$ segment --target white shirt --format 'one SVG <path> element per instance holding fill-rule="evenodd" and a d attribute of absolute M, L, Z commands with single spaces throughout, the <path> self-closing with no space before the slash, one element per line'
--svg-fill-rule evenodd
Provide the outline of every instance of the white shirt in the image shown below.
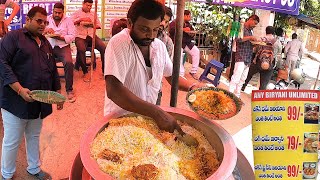
<path fill-rule="evenodd" d="M 288 43 L 285 47 L 285 53 L 287 57 L 288 58 L 297 60 L 298 58 L 302 56 L 303 52 L 303 46 L 302 42 L 297 39 L 293 39 L 292 41 L 288 42 Z"/>
<path fill-rule="evenodd" d="M 143 56 L 138 46 L 134 42 L 130 36 L 129 29 L 126 28 L 110 39 L 105 52 L 105 68 L 104 75 L 113 75 L 128 89 L 134 94 L 143 100 L 155 104 L 158 96 L 163 76 L 168 77 L 172 75 L 173 64 L 167 52 L 166 46 L 164 45 L 162 41 L 156 38 L 150 45 L 150 58 L 152 73 L 152 78 L 148 74 L 147 67 Z M 105 98 L 104 115 L 107 115 L 111 113 L 115 113 L 125 111 L 107 97 L 107 92 L 105 92 Z"/>
<path fill-rule="evenodd" d="M 280 37 L 277 37 L 277 39 L 273 46 L 274 50 L 274 56 L 276 60 L 276 62 L 282 59 L 282 51 L 283 47 L 281 41 L 280 42 Z"/>
<path fill-rule="evenodd" d="M 14 8 L 13 7 L 14 1 L 12 0 L 6 0 L 5 4 L 0 4 L 0 21 L 6 20 L 5 19 L 5 11 L 6 7 Z"/>
<path fill-rule="evenodd" d="M 61 36 L 65 38 L 65 41 L 59 40 L 52 38 L 47 38 L 50 43 L 52 47 L 58 46 L 61 48 L 66 46 L 72 43 L 73 40 L 74 42 L 75 36 L 75 27 L 72 21 L 69 17 L 63 17 L 60 22 L 58 26 L 56 26 L 56 24 L 54 20 L 52 15 L 51 15 L 46 19 L 49 21 L 49 25 L 45 28 L 52 28 L 55 32 L 55 34 L 59 34 Z"/>
<path fill-rule="evenodd" d="M 91 36 L 89 37 L 93 38 L 93 28 L 91 27 L 86 27 L 80 24 L 81 25 L 76 25 L 76 37 L 83 38 L 81 39 L 86 39 L 87 36 Z M 81 7 L 80 9 L 74 12 L 71 16 L 73 22 L 75 22 L 82 18 L 90 18 L 93 23 L 94 21 L 94 14 L 93 12 L 89 12 L 85 13 L 82 9 Z M 97 22 L 96 26 L 97 28 L 101 28 L 101 21 L 100 23 L 99 18 L 97 18 Z"/>

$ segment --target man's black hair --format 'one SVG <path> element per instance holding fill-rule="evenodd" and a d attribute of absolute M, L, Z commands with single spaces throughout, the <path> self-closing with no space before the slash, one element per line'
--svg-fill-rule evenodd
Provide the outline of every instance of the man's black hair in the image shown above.
<path fill-rule="evenodd" d="M 83 3 L 93 3 L 93 0 L 84 0 Z"/>
<path fill-rule="evenodd" d="M 292 34 L 292 39 L 297 39 L 297 34 L 295 33 Z"/>
<path fill-rule="evenodd" d="M 184 10 L 184 15 L 190 15 L 191 14 L 190 10 Z"/>
<path fill-rule="evenodd" d="M 275 30 L 273 26 L 267 26 L 266 29 L 266 34 L 274 34 L 275 32 Z"/>
<path fill-rule="evenodd" d="M 284 32 L 284 30 L 283 29 L 279 27 L 280 28 L 276 28 L 275 33 L 277 36 L 282 37 Z"/>
<path fill-rule="evenodd" d="M 260 18 L 256 15 L 251 15 L 248 19 L 248 20 L 252 19 L 258 22 L 259 23 L 260 22 Z"/>
<path fill-rule="evenodd" d="M 47 13 L 45 9 L 39 6 L 35 6 L 31 8 L 27 14 L 27 15 L 29 18 L 33 18 L 34 17 L 36 13 L 41 13 L 43 15 L 47 16 Z"/>
<path fill-rule="evenodd" d="M 138 18 L 140 16 L 149 20 L 155 20 L 160 17 L 162 22 L 163 19 L 165 14 L 164 5 L 157 1 L 153 0 L 135 0 L 132 4 L 127 14 L 127 18 L 131 20 L 132 23 L 135 23 Z"/>
<path fill-rule="evenodd" d="M 169 16 L 170 18 L 171 21 L 173 15 L 172 11 L 170 7 L 165 6 L 165 15 Z"/>
<path fill-rule="evenodd" d="M 61 9 L 64 10 L 64 5 L 61 3 L 59 2 L 55 4 L 54 7 L 55 8 Z"/>

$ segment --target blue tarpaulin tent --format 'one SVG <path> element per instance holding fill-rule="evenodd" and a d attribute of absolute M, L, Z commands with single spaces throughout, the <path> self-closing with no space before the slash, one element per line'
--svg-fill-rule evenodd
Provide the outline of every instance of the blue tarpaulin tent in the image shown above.
<path fill-rule="evenodd" d="M 296 16 L 292 16 L 299 20 L 304 22 L 307 25 L 311 27 L 319 29 L 320 25 L 319 25 L 316 23 L 309 17 L 303 14 L 300 14 Z"/>

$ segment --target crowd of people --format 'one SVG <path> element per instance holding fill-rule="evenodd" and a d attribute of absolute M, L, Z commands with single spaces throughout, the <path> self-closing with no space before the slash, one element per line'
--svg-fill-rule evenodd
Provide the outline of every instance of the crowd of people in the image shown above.
<path fill-rule="evenodd" d="M 82 69 L 84 82 L 90 82 L 85 53 L 94 41 L 95 47 L 100 53 L 102 62 L 102 71 L 106 83 L 105 96 L 104 115 L 120 112 L 124 114 L 131 112 L 142 114 L 153 118 L 160 129 L 171 132 L 175 130 L 184 135 L 175 118 L 157 106 L 161 99 L 161 87 L 163 76 L 170 84 L 173 68 L 172 62 L 176 20 L 172 20 L 173 15 L 171 9 L 155 0 L 135 0 L 130 7 L 126 19 L 121 19 L 113 23 L 112 36 L 107 45 L 94 33 L 94 27 L 101 28 L 101 23 L 97 19 L 97 24 L 93 24 L 95 14 L 91 11 L 93 0 L 84 0 L 80 9 L 67 18 L 64 13 L 64 6 L 61 2 L 54 5 L 52 14 L 48 15 L 45 9 L 37 6 L 30 9 L 26 16 L 26 25 L 20 29 L 2 33 L 0 43 L 1 110 L 4 132 L 1 159 L 1 171 L 2 179 L 12 179 L 16 169 L 16 161 L 18 149 L 23 135 L 25 134 L 28 166 L 27 172 L 38 179 L 51 179 L 49 174 L 41 170 L 41 163 L 39 157 L 39 140 L 43 119 L 52 113 L 52 105 L 35 101 L 30 96 L 32 90 L 48 90 L 61 92 L 60 78 L 57 71 L 56 62 L 62 61 L 65 73 L 67 100 L 72 103 L 76 101 L 76 96 L 73 86 L 73 71 Z M 256 71 L 252 62 L 253 56 L 253 46 L 252 41 L 263 41 L 274 45 L 279 44 L 277 37 L 273 36 L 275 30 L 271 27 L 267 27 L 267 36 L 258 38 L 252 35 L 252 30 L 259 22 L 259 16 L 253 15 L 246 21 L 244 29 L 244 37 L 236 39 L 235 66 L 229 90 L 240 97 L 240 89 L 244 87 L 249 72 L 250 76 L 256 72 L 260 72 L 265 79 L 269 79 L 270 69 Z M 189 73 L 194 79 L 198 79 L 197 74 L 200 58 L 200 52 L 197 46 L 192 41 L 195 34 L 194 29 L 190 22 L 192 13 L 188 10 L 184 10 L 184 17 L 182 50 L 192 57 L 192 67 Z M 0 7 L 0 21 L 6 27 L 19 10 L 19 6 L 12 0 L 6 0 Z M 295 40 L 286 46 L 285 52 L 288 56 L 286 65 L 292 70 L 297 59 L 301 54 L 295 52 L 302 46 Z M 189 91 L 195 88 L 202 87 L 202 83 L 193 83 L 184 77 L 183 58 L 181 58 L 181 68 L 179 80 L 179 90 Z M 73 65 L 70 44 L 74 42 L 77 48 L 76 61 Z M 13 12 L 8 19 L 4 20 L 3 8 L 14 8 Z M 63 104 L 58 104 L 56 109 L 63 110 Z M 266 81 L 262 80 L 261 90 L 265 87 Z M 258 59 L 253 61 L 257 64 Z M 276 52 L 276 63 L 278 57 Z"/>
<path fill-rule="evenodd" d="M 251 79 L 256 73 L 260 73 L 260 81 L 259 90 L 265 90 L 275 71 L 284 69 L 287 75 L 282 80 L 289 82 L 290 80 L 290 74 L 292 70 L 299 67 L 299 63 L 296 63 L 302 59 L 303 49 L 302 42 L 297 39 L 297 33 L 292 33 L 292 41 L 286 44 L 282 40 L 285 31 L 281 28 L 275 28 L 271 26 L 266 26 L 266 35 L 262 37 L 253 36 L 253 28 L 259 23 L 260 19 L 257 15 L 251 15 L 244 24 L 243 37 L 234 38 L 235 43 L 234 50 L 231 60 L 230 60 L 233 67 L 231 71 L 229 91 L 233 93 L 240 98 L 241 91 L 244 91 Z"/>

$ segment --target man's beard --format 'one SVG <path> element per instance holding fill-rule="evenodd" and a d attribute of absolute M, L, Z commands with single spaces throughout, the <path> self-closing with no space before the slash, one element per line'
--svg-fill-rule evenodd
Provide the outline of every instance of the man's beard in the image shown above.
<path fill-rule="evenodd" d="M 60 20 L 63 19 L 58 16 L 54 16 L 54 18 L 53 16 L 54 20 Z"/>
<path fill-rule="evenodd" d="M 146 38 L 142 39 L 138 39 L 132 29 L 130 32 L 130 35 L 134 42 L 139 46 L 148 46 L 155 40 L 153 39 Z"/>

